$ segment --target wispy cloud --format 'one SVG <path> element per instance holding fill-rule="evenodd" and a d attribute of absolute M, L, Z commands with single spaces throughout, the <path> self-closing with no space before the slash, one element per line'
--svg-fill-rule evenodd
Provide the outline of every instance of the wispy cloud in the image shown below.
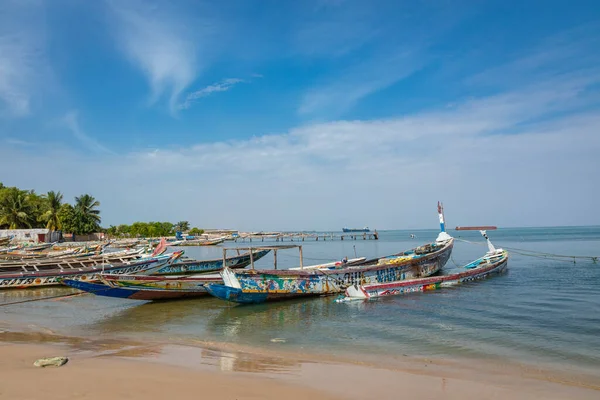
<path fill-rule="evenodd" d="M 32 97 L 39 91 L 37 84 L 41 75 L 45 69 L 44 52 L 44 27 L 43 20 L 39 19 L 42 6 L 37 2 L 27 2 L 5 1 L 0 4 L 0 106 L 4 103 L 5 110 L 4 114 L 14 117 L 21 117 L 30 113 Z"/>
<path fill-rule="evenodd" d="M 114 154 L 112 151 L 103 145 L 95 139 L 84 132 L 81 128 L 79 124 L 78 117 L 78 113 L 75 111 L 70 111 L 64 116 L 62 120 L 66 127 L 70 130 L 74 137 L 78 140 L 88 149 L 94 152 L 99 153 Z"/>
<path fill-rule="evenodd" d="M 380 55 L 348 68 L 340 74 L 330 78 L 324 83 L 316 85 L 308 89 L 303 95 L 297 112 L 302 115 L 324 115 L 330 117 L 335 117 L 340 115 L 358 102 L 362 98 L 385 88 L 411 75 L 423 66 L 425 62 L 424 56 L 415 51 L 405 50 L 399 50 L 395 52 Z"/>
<path fill-rule="evenodd" d="M 184 102 L 177 107 L 180 109 L 189 109 L 194 101 L 200 98 L 205 97 L 217 92 L 223 92 L 227 91 L 231 89 L 236 85 L 245 81 L 241 79 L 237 78 L 228 78 L 216 83 L 212 84 L 201 89 L 188 94 Z"/>
<path fill-rule="evenodd" d="M 203 64 L 198 61 L 199 52 L 202 48 L 201 43 L 201 35 L 211 29 L 204 21 L 189 21 L 183 13 L 177 11 L 167 2 L 150 3 L 143 1 L 108 1 L 114 18 L 118 44 L 129 60 L 145 74 L 149 82 L 151 89 L 150 104 L 155 103 L 162 96 L 166 94 L 169 99 L 169 104 L 172 112 L 176 110 L 180 94 L 194 81 Z"/>

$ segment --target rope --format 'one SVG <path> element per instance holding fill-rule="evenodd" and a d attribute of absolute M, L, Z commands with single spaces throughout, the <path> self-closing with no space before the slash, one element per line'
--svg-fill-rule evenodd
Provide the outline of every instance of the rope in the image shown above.
<path fill-rule="evenodd" d="M 567 259 L 572 260 L 575 264 L 577 259 L 588 260 L 594 263 L 597 263 L 600 257 L 596 256 L 587 256 L 567 255 L 555 254 L 551 253 L 539 252 L 523 249 L 502 246 L 502 248 L 521 255 L 531 257 L 546 259 L 550 259 L 563 260 Z M 455 239 L 463 242 L 477 245 L 486 246 L 486 244 L 477 242 L 470 241 L 463 239 L 455 238 Z"/>

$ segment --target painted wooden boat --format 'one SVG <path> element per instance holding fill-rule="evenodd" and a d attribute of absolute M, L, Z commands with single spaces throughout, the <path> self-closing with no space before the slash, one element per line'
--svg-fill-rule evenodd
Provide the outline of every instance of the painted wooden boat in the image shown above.
<path fill-rule="evenodd" d="M 448 260 L 452 251 L 454 239 L 451 238 L 438 242 L 427 245 L 428 252 L 420 252 L 416 249 L 381 258 L 363 261 L 357 265 L 333 270 L 324 269 L 252 270 L 234 271 L 226 267 L 221 273 L 224 285 L 213 284 L 207 285 L 207 289 L 210 294 L 221 299 L 238 303 L 261 303 L 266 301 L 279 300 L 297 297 L 338 294 L 343 292 L 350 285 L 357 283 L 378 283 L 429 276 L 439 271 Z"/>
<path fill-rule="evenodd" d="M 223 300 L 239 303 L 261 303 L 267 301 L 280 300 L 297 297 L 327 295 L 343 293 L 348 286 L 355 284 L 376 284 L 430 276 L 438 272 L 445 264 L 451 255 L 454 239 L 445 232 L 443 211 L 438 203 L 441 231 L 435 242 L 431 243 L 389 256 L 364 261 L 353 266 L 332 270 L 320 269 L 257 270 L 234 271 L 226 267 L 221 273 L 224 284 L 207 284 L 206 289 L 212 295 Z M 301 255 L 302 246 L 298 246 Z"/>
<path fill-rule="evenodd" d="M 180 246 L 211 246 L 223 243 L 224 242 L 226 238 L 219 238 L 215 239 L 205 239 L 199 240 L 195 239 L 187 240 L 183 240 L 177 245 Z"/>
<path fill-rule="evenodd" d="M 183 254 L 183 252 L 177 252 L 169 254 L 165 254 L 150 258 L 115 264 L 92 265 L 84 267 L 79 267 L 61 268 L 46 270 L 30 271 L 14 273 L 6 273 L 0 274 L 0 290 L 5 289 L 20 289 L 47 286 L 51 286 L 60 285 L 60 278 L 87 281 L 93 281 L 98 279 L 98 275 L 103 272 L 109 272 L 115 274 L 128 274 L 141 273 L 156 266 L 162 266 L 173 262 Z"/>
<path fill-rule="evenodd" d="M 219 271 L 223 269 L 223 258 L 208 260 L 179 260 L 178 262 L 167 265 L 158 266 L 143 273 L 146 275 L 177 275 L 196 274 Z M 225 266 L 236 269 L 247 267 L 251 263 L 250 252 L 226 258 Z M 269 250 L 252 251 L 253 260 L 255 261 L 267 255 Z"/>
<path fill-rule="evenodd" d="M 507 267 L 508 253 L 502 249 L 496 249 L 491 242 L 485 230 L 480 230 L 480 232 L 487 242 L 488 248 L 488 252 L 482 257 L 464 266 L 461 271 L 449 274 L 431 277 L 378 284 L 357 284 L 349 286 L 345 292 L 345 297 L 335 300 L 338 302 L 357 300 L 364 300 L 403 294 L 410 293 L 427 291 L 457 285 L 468 282 L 484 279 L 493 275 L 503 273 Z M 476 230 L 481 227 L 467 227 L 462 230 Z"/>
<path fill-rule="evenodd" d="M 105 264 L 109 264 L 130 262 L 144 257 L 143 249 L 138 250 L 131 250 L 123 252 L 107 253 L 75 257 L 43 259 L 26 260 L 13 260 L 0 262 L 0 276 L 4 273 L 13 273 L 22 272 L 24 273 L 50 270 L 76 268 L 83 268 Z"/>
<path fill-rule="evenodd" d="M 218 283 L 222 282 L 222 278 L 217 274 L 197 276 L 173 277 L 160 277 L 140 275 L 110 275 L 100 274 L 100 282 L 94 283 L 68 279 L 61 279 L 61 282 L 65 285 L 100 296 L 137 300 L 149 300 L 153 301 L 178 299 L 198 297 L 209 295 L 204 286 L 209 283 Z"/>
<path fill-rule="evenodd" d="M 508 255 L 507 251 L 500 251 L 494 254 L 482 257 L 463 267 L 463 271 L 446 275 L 442 275 L 438 276 L 379 284 L 363 285 L 352 285 L 347 288 L 345 292 L 345 297 L 335 301 L 363 300 L 402 294 L 427 291 L 457 285 L 468 282 L 484 279 L 496 274 L 504 272 L 507 267 Z"/>

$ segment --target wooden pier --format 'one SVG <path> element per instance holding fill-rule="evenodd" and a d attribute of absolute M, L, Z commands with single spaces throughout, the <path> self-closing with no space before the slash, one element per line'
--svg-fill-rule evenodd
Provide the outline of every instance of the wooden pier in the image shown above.
<path fill-rule="evenodd" d="M 293 233 L 261 234 L 245 234 L 235 238 L 235 242 L 251 242 L 256 241 L 263 242 L 267 241 L 282 242 L 286 241 L 297 242 L 302 242 L 310 240 L 318 241 L 337 240 L 378 240 L 379 234 L 375 231 L 373 232 L 353 232 L 338 234 L 340 233 Z"/>

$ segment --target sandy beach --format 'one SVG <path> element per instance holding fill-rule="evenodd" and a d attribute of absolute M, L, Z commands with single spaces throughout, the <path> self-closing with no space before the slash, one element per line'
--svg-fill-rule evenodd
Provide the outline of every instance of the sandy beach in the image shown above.
<path fill-rule="evenodd" d="M 253 353 L 186 346 L 160 345 L 134 345 L 130 343 L 105 343 L 100 345 L 92 341 L 78 340 L 68 342 L 37 340 L 12 340 L 19 334 L 5 332 L 0 349 L 0 397 L 13 400 L 45 399 L 50 400 L 81 398 L 94 400 L 109 397 L 117 399 L 147 399 L 209 397 L 225 399 L 364 399 L 368 398 L 393 399 L 404 398 L 425 399 L 597 399 L 600 395 L 600 384 L 584 377 L 557 375 L 534 369 L 500 367 L 495 368 L 433 360 L 409 360 L 395 366 L 378 366 L 366 363 L 302 359 L 291 355 L 272 353 Z M 34 360 L 51 356 L 69 356 L 69 362 L 61 367 L 38 368 L 33 366 Z"/>

